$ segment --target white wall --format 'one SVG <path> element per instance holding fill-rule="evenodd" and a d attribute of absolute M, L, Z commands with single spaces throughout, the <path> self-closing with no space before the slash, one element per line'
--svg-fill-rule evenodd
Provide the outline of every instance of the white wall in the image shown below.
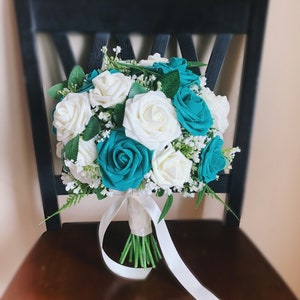
<path fill-rule="evenodd" d="M 300 21 L 298 14 L 300 10 L 300 0 L 271 0 L 269 14 L 259 88 L 249 172 L 241 226 L 300 298 L 300 259 L 298 254 L 300 250 L 300 218 L 296 215 L 300 209 L 296 187 L 300 176 L 298 172 L 300 165 L 299 155 L 300 151 L 300 143 L 297 120 L 297 115 L 300 110 L 300 103 L 297 98 L 300 39 L 299 35 Z M 17 267 L 44 228 L 38 225 L 42 218 L 42 214 L 35 168 L 29 122 L 24 96 L 24 88 L 21 81 L 20 60 L 12 1 L 0 0 L 0 88 L 1 94 L 0 125 L 1 156 L 0 187 L 2 195 L 0 202 L 0 296 Z"/>

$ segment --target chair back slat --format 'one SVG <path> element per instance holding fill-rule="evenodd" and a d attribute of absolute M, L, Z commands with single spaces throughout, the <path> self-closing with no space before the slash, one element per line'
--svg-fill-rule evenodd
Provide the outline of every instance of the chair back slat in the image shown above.
<path fill-rule="evenodd" d="M 107 45 L 109 41 L 110 35 L 109 33 L 104 33 L 96 32 L 94 35 L 93 41 L 90 53 L 89 52 L 89 57 L 86 69 L 86 72 L 90 72 L 95 69 L 97 69 L 101 67 L 103 58 L 103 54 L 101 51 L 102 47 Z"/>
<path fill-rule="evenodd" d="M 120 46 L 122 50 L 121 54 L 121 58 L 124 60 L 136 59 L 135 58 L 135 54 L 132 46 L 131 41 L 128 35 L 129 34 L 122 34 L 119 33 L 114 35 L 116 41 L 116 45 Z"/>
<path fill-rule="evenodd" d="M 256 90 L 261 54 L 266 12 L 268 0 L 187 0 L 175 6 L 173 0 L 152 0 L 150 7 L 145 0 L 130 0 L 122 2 L 115 0 L 90 0 L 87 5 L 85 0 L 14 0 L 15 2 L 24 68 L 25 82 L 32 126 L 37 165 L 44 208 L 44 212 L 46 217 L 58 209 L 57 194 L 67 194 L 59 178 L 54 172 L 51 144 L 49 134 L 48 114 L 45 105 L 43 88 L 39 73 L 39 67 L 36 46 L 37 42 L 36 33 L 48 33 L 52 36 L 64 70 L 67 76 L 76 62 L 68 38 L 69 33 L 77 32 L 91 37 L 88 53 L 84 70 L 88 72 L 101 67 L 103 55 L 100 50 L 102 46 L 112 44 L 122 46 L 122 59 L 131 59 L 137 56 L 131 40 L 131 34 L 139 34 L 151 38 L 153 41 L 149 48 L 148 54 L 160 53 L 163 57 L 168 51 L 170 46 L 174 46 L 173 41 L 178 43 L 182 56 L 190 60 L 197 60 L 199 55 L 194 43 L 194 35 L 216 35 L 216 40 L 206 70 L 207 84 L 212 90 L 216 86 L 233 34 L 246 34 L 246 53 L 244 57 L 243 71 L 233 144 L 241 147 L 242 151 L 235 159 L 232 171 L 228 174 L 221 174 L 219 180 L 211 183 L 211 187 L 217 192 L 228 193 L 228 205 L 240 216 L 245 185 Z M 57 216 L 47 221 L 47 229 L 54 229 L 60 227 L 60 220 Z M 227 224 L 238 226 L 239 222 L 229 213 L 226 218 Z"/>
<path fill-rule="evenodd" d="M 75 65 L 75 61 L 72 50 L 71 49 L 69 41 L 67 36 L 66 33 L 60 32 L 54 32 L 51 34 L 62 64 L 64 71 L 67 77 L 74 66 Z"/>
<path fill-rule="evenodd" d="M 151 54 L 159 53 L 162 56 L 164 56 L 166 52 L 166 50 L 168 46 L 170 38 L 170 34 L 157 34 L 154 38 L 154 39 L 150 53 Z"/>
<path fill-rule="evenodd" d="M 97 30 L 104 32 L 122 33 L 137 32 L 148 34 L 175 33 L 216 33 L 228 32 L 235 33 L 245 33 L 248 29 L 253 0 L 232 0 L 228 1 L 220 0 L 195 0 L 183 1 L 178 5 L 174 5 L 174 0 L 152 0 L 151 5 L 145 0 L 137 0 L 125 1 L 121 4 L 119 0 L 102 1 L 94 0 L 89 0 L 88 6 L 85 0 L 76 0 L 76 6 L 72 0 L 63 0 L 63 6 L 61 0 L 44 1 L 36 0 L 31 0 L 28 4 L 27 0 L 23 5 L 33 6 L 32 15 L 35 20 L 35 29 L 42 31 L 78 31 L 93 32 Z"/>
<path fill-rule="evenodd" d="M 216 38 L 213 49 L 207 67 L 205 75 L 207 79 L 207 86 L 212 90 L 214 90 L 216 84 L 226 55 L 232 39 L 232 34 L 219 34 Z"/>
<path fill-rule="evenodd" d="M 179 34 L 177 37 L 178 41 L 182 56 L 188 60 L 193 61 L 198 61 L 198 57 L 194 44 L 191 34 L 183 33 L 184 34 Z M 200 69 L 198 68 L 192 68 L 192 69 L 195 73 L 200 75 Z"/>

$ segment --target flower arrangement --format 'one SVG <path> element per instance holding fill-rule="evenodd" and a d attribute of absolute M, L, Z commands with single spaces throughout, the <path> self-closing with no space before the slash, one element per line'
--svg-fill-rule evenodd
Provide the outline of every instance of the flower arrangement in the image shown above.
<path fill-rule="evenodd" d="M 173 193 L 180 193 L 185 197 L 193 197 L 198 193 L 195 206 L 199 206 L 205 194 L 209 194 L 221 201 L 217 194 L 208 186 L 209 182 L 218 179 L 219 172 L 230 169 L 236 152 L 240 151 L 238 147 L 223 149 L 223 134 L 228 126 L 229 103 L 226 96 L 218 96 L 205 85 L 205 77 L 192 72 L 190 68 L 204 66 L 199 62 L 189 62 L 182 58 L 175 57 L 168 59 L 156 54 L 138 62 L 135 60 L 123 61 L 119 58 L 120 46 L 114 49 L 115 54 L 110 56 L 106 47 L 103 47 L 104 58 L 102 68 L 85 74 L 81 67 L 75 66 L 66 81 L 56 84 L 47 91 L 50 96 L 58 101 L 53 111 L 53 130 L 57 138 L 57 154 L 62 160 L 62 180 L 69 194 L 65 204 L 55 214 L 79 202 L 85 195 L 96 194 L 99 199 L 115 196 L 117 192 L 125 193 L 130 190 L 160 196 L 167 195 L 165 205 L 160 215 L 159 222 L 164 218 L 172 205 Z M 128 258 L 137 267 L 155 266 L 161 255 L 151 231 L 151 220 L 136 201 L 131 201 L 128 207 L 131 232 L 120 258 L 121 264 Z M 136 232 L 138 226 L 142 227 L 142 234 Z M 231 209 L 223 202 L 227 209 Z"/>

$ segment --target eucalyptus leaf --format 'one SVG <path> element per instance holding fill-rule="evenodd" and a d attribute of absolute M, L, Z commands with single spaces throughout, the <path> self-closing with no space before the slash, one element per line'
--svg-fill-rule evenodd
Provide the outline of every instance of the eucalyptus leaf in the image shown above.
<path fill-rule="evenodd" d="M 176 94 L 178 90 L 180 83 L 179 73 L 178 70 L 173 70 L 175 71 L 172 71 L 162 75 L 159 80 L 161 82 L 162 86 L 162 90 L 168 98 L 172 99 Z"/>
<path fill-rule="evenodd" d="M 145 93 L 147 92 L 147 89 L 138 83 L 136 82 L 135 81 L 132 85 L 128 95 L 128 98 L 133 98 L 135 95 Z"/>
<path fill-rule="evenodd" d="M 97 135 L 100 131 L 101 127 L 98 119 L 96 116 L 92 116 L 89 121 L 84 132 L 82 137 L 84 141 L 87 141 L 91 139 Z"/>
<path fill-rule="evenodd" d="M 59 100 L 61 98 L 61 94 L 60 96 L 59 91 L 60 91 L 67 87 L 67 81 L 65 81 L 54 85 L 47 90 L 48 95 L 53 99 Z"/>
<path fill-rule="evenodd" d="M 202 67 L 207 65 L 207 64 L 197 61 L 189 61 L 187 62 L 187 66 L 188 68 L 197 67 Z"/>
<path fill-rule="evenodd" d="M 73 87 L 71 86 L 77 86 L 77 90 L 81 86 L 85 78 L 85 74 L 83 70 L 80 66 L 77 65 L 72 69 L 68 78 L 68 87 L 71 88 Z"/>
<path fill-rule="evenodd" d="M 162 211 L 158 221 L 159 222 L 164 218 L 170 209 L 172 205 L 173 201 L 173 194 L 169 194 L 171 195 L 168 195 L 167 199 Z"/>
<path fill-rule="evenodd" d="M 65 155 L 67 159 L 76 161 L 77 159 L 79 143 L 79 134 L 72 139 L 65 145 Z"/>
<path fill-rule="evenodd" d="M 116 105 L 114 109 L 114 112 L 113 117 L 118 127 L 121 127 L 123 123 L 124 116 L 125 110 L 125 103 L 120 103 L 116 104 Z"/>
<path fill-rule="evenodd" d="M 164 194 L 164 190 L 162 189 L 158 189 L 156 192 L 156 196 L 159 197 L 163 196 Z"/>
<path fill-rule="evenodd" d="M 101 200 L 107 197 L 101 193 L 103 190 L 101 187 L 98 187 L 98 188 L 94 190 L 94 191 L 96 195 L 98 200 Z"/>
<path fill-rule="evenodd" d="M 200 205 L 202 201 L 207 190 L 206 186 L 204 186 L 202 190 L 198 193 L 198 196 L 196 204 L 196 208 L 198 208 Z"/>

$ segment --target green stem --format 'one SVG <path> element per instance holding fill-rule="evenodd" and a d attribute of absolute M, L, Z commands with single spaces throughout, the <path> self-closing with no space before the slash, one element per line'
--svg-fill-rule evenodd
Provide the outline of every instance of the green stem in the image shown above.
<path fill-rule="evenodd" d="M 139 71 L 145 74 L 149 74 L 157 76 L 161 76 L 161 74 L 157 72 L 151 70 L 147 68 L 141 67 L 136 65 L 124 63 L 119 62 L 115 62 L 116 67 L 121 68 L 121 67 L 125 67 L 130 69 L 134 69 Z"/>
<path fill-rule="evenodd" d="M 144 268 L 148 266 L 156 267 L 156 264 L 162 257 L 153 234 L 150 234 L 146 236 L 140 237 L 130 233 L 120 257 L 119 261 L 122 265 L 126 261 L 127 257 L 129 262 L 136 268 L 140 266 Z"/>
<path fill-rule="evenodd" d="M 233 210 L 229 207 L 227 203 L 220 198 L 208 185 L 206 185 L 206 189 L 209 194 L 210 194 L 224 205 L 227 211 L 230 211 L 233 215 L 239 222 L 240 219 L 239 218 Z"/>
<path fill-rule="evenodd" d="M 153 268 L 154 268 L 156 267 L 152 254 L 148 243 L 146 243 L 146 248 L 148 256 L 148 257 Z"/>
<path fill-rule="evenodd" d="M 153 235 L 151 233 L 150 237 L 151 243 L 155 256 L 155 258 L 157 262 L 161 259 L 162 259 L 162 256 L 157 245 L 157 243 Z"/>
<path fill-rule="evenodd" d="M 130 234 L 124 247 L 124 249 L 121 254 L 120 261 L 121 264 L 123 264 L 126 258 L 129 251 L 132 247 L 132 234 Z"/>

